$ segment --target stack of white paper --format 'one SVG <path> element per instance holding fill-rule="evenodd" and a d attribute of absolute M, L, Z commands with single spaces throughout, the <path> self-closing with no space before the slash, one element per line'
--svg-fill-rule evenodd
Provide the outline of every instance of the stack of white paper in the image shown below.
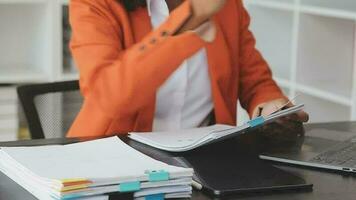
<path fill-rule="evenodd" d="M 0 151 L 0 170 L 39 199 L 68 199 L 89 197 L 116 192 L 133 192 L 136 198 L 144 198 L 148 196 L 157 195 L 167 198 L 183 198 L 190 197 L 192 190 L 191 186 L 193 173 L 193 169 L 171 166 L 159 161 L 153 159 L 141 153 L 130 147 L 116 137 L 103 139 L 67 145 L 44 146 L 34 147 L 3 147 Z"/>
<path fill-rule="evenodd" d="M 156 148 L 168 151 L 175 152 L 181 152 L 191 150 L 204 145 L 215 142 L 244 133 L 251 129 L 274 121 L 282 117 L 284 117 L 297 112 L 303 109 L 305 105 L 299 105 L 290 108 L 273 113 L 266 117 L 259 117 L 250 121 L 244 125 L 235 127 L 226 125 L 217 125 L 206 127 L 174 131 L 164 132 L 136 133 L 130 133 L 130 138 L 134 140 L 148 145 Z"/>
<path fill-rule="evenodd" d="M 17 136 L 19 124 L 17 105 L 18 105 L 17 100 L 16 88 L 12 86 L 3 86 L 5 87 L 0 87 L 0 141 L 12 141 L 17 139 Z"/>

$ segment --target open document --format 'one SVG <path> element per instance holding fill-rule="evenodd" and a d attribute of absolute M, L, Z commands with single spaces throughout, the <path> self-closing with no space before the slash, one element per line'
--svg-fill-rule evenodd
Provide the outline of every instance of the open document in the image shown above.
<path fill-rule="evenodd" d="M 250 121 L 241 126 L 231 126 L 218 124 L 213 126 L 191 129 L 173 131 L 165 132 L 151 132 L 147 133 L 143 132 L 139 133 L 130 133 L 129 137 L 134 140 L 156 148 L 168 151 L 175 152 L 181 152 L 191 150 L 204 145 L 226 139 L 241 134 L 245 133 L 252 129 L 274 121 L 282 117 L 288 116 L 301 110 L 304 108 L 304 105 L 299 105 L 290 108 L 273 113 L 265 118 L 261 116 Z"/>

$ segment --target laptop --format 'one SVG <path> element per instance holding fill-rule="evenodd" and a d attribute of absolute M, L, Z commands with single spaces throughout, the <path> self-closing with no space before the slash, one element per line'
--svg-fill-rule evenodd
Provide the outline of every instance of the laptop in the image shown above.
<path fill-rule="evenodd" d="M 302 139 L 301 145 L 287 148 L 278 148 L 278 147 L 270 149 L 266 152 L 261 154 L 259 158 L 266 160 L 290 164 L 338 171 L 356 173 L 356 133 L 324 129 L 313 129 L 306 132 L 305 136 Z"/>

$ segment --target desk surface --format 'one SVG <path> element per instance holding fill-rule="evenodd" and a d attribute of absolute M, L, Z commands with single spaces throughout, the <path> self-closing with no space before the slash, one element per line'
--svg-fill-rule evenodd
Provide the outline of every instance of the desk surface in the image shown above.
<path fill-rule="evenodd" d="M 238 196 L 225 198 L 223 199 L 256 200 L 280 200 L 284 199 L 293 200 L 313 200 L 317 199 L 330 200 L 340 199 L 347 200 L 356 200 L 356 177 L 355 177 L 328 172 L 304 168 L 287 166 L 277 166 L 281 168 L 299 175 L 305 179 L 306 181 L 314 184 L 314 188 L 312 192 L 279 193 L 244 196 Z M 0 173 L 0 199 L 23 200 L 33 200 L 37 199 L 34 197 L 21 187 L 11 180 L 7 178 L 4 174 Z M 306 125 L 306 129 L 315 128 L 325 128 L 344 131 L 352 131 L 356 132 L 356 123 L 344 122 L 339 123 L 323 124 L 314 124 Z M 1 146 L 37 145 L 40 144 L 59 144 L 71 142 L 75 140 L 57 139 L 50 139 L 48 140 L 24 141 L 4 143 L 0 143 Z M 198 191 L 194 191 L 192 200 L 203 200 L 214 199 Z"/>

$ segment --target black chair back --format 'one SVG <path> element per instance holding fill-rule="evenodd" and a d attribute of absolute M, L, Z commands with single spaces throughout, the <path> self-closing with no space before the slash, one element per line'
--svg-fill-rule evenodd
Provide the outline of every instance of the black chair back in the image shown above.
<path fill-rule="evenodd" d="M 17 88 L 19 99 L 22 105 L 32 139 L 55 138 L 66 136 L 65 135 L 79 111 L 83 101 L 82 97 L 79 90 L 79 82 L 77 81 L 70 81 L 36 84 L 24 85 Z"/>

